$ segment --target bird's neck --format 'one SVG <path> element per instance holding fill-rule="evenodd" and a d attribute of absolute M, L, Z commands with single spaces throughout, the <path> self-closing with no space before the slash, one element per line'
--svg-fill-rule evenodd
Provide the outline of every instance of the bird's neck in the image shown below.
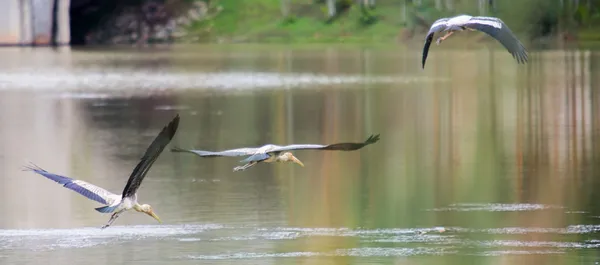
<path fill-rule="evenodd" d="M 282 155 L 281 156 L 277 156 L 275 160 L 277 162 L 288 162 L 288 161 L 287 157 L 286 157 Z"/>
<path fill-rule="evenodd" d="M 280 160 L 280 156 L 274 155 L 271 156 L 265 160 L 263 161 L 266 162 L 279 162 Z"/>
<path fill-rule="evenodd" d="M 141 205 L 136 202 L 133 206 L 133 209 L 138 212 L 144 212 L 141 206 Z"/>

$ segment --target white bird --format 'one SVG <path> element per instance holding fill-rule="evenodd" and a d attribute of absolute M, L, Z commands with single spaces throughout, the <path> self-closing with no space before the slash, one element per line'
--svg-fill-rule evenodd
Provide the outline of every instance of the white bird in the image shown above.
<path fill-rule="evenodd" d="M 314 144 L 296 144 L 284 146 L 269 144 L 259 147 L 241 148 L 228 150 L 217 152 L 201 150 L 193 150 L 183 149 L 176 147 L 171 149 L 172 152 L 183 152 L 192 153 L 201 157 L 225 157 L 250 156 L 242 161 L 239 161 L 247 164 L 233 168 L 234 171 L 241 171 L 251 167 L 261 162 L 292 162 L 304 166 L 304 164 L 291 153 L 286 151 L 303 150 L 324 150 L 351 151 L 360 149 L 368 145 L 375 143 L 379 140 L 379 134 L 375 135 L 371 135 L 365 142 L 357 143 L 339 143 L 326 145 Z"/>
<path fill-rule="evenodd" d="M 147 214 L 160 222 L 160 218 L 155 214 L 151 206 L 147 204 L 140 205 L 137 200 L 137 191 L 147 172 L 166 146 L 170 142 L 177 130 L 179 121 L 179 115 L 177 115 L 168 125 L 164 127 L 147 149 L 141 160 L 133 170 L 121 195 L 112 193 L 102 188 L 81 180 L 77 180 L 48 172 L 34 165 L 26 166 L 25 170 L 32 171 L 56 182 L 92 200 L 99 202 L 106 206 L 95 208 L 98 212 L 105 213 L 113 213 L 107 224 L 102 227 L 103 229 L 111 225 L 118 217 L 123 212 L 133 209 L 138 212 L 142 212 Z"/>
<path fill-rule="evenodd" d="M 435 21 L 432 25 L 427 35 L 423 51 L 422 62 L 422 68 L 424 68 L 425 63 L 432 40 L 435 33 L 443 32 L 447 33 L 435 41 L 438 46 L 443 41 L 457 31 L 469 30 L 473 31 L 477 30 L 486 33 L 500 42 L 512 55 L 516 59 L 518 63 L 526 63 L 528 59 L 528 55 L 526 50 L 521 42 L 516 37 L 508 27 L 501 19 L 493 17 L 489 17 L 462 15 L 452 17 L 450 18 L 442 18 Z"/>

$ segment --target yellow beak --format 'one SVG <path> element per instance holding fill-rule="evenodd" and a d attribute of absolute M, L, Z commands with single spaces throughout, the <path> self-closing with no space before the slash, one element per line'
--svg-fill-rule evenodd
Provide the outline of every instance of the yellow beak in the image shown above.
<path fill-rule="evenodd" d="M 298 159 L 294 156 L 292 156 L 291 159 L 293 162 L 298 164 L 303 167 L 304 167 L 304 164 Z"/>
<path fill-rule="evenodd" d="M 148 212 L 147 213 L 147 214 L 155 219 L 160 223 L 162 223 L 162 222 L 158 216 L 152 211 Z"/>

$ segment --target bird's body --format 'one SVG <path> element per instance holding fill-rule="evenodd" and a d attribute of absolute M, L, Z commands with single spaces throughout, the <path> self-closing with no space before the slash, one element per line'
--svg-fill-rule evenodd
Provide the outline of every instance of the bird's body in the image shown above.
<path fill-rule="evenodd" d="M 305 165 L 289 151 L 298 150 L 327 150 L 350 151 L 357 150 L 367 145 L 375 143 L 379 140 L 379 135 L 371 135 L 365 142 L 359 143 L 340 143 L 327 145 L 313 144 L 298 144 L 283 146 L 269 144 L 259 147 L 243 148 L 227 150 L 218 152 L 199 150 L 190 150 L 178 148 L 171 149 L 172 152 L 185 152 L 192 153 L 201 157 L 225 157 L 248 156 L 247 158 L 241 161 L 246 164 L 234 168 L 234 171 L 241 171 L 253 166 L 261 162 L 265 162 L 269 163 L 274 162 L 292 162 L 303 166 Z"/>
<path fill-rule="evenodd" d="M 137 191 L 140 186 L 143 179 L 156 159 L 173 137 L 177 129 L 179 121 L 178 114 L 157 136 L 147 149 L 145 153 L 131 174 L 125 187 L 121 195 L 112 193 L 102 188 L 81 180 L 78 180 L 63 176 L 51 173 L 33 164 L 24 169 L 32 171 L 56 182 L 88 198 L 104 205 L 95 209 L 99 212 L 104 213 L 112 213 L 110 220 L 102 228 L 110 226 L 118 217 L 123 212 L 131 210 L 146 213 L 160 222 L 160 218 L 155 214 L 151 206 L 147 204 L 139 204 L 137 198 Z"/>
<path fill-rule="evenodd" d="M 519 63 L 526 63 L 528 59 L 528 55 L 526 50 L 522 44 L 503 21 L 498 18 L 477 16 L 475 17 L 467 15 L 460 15 L 450 18 L 442 18 L 435 21 L 431 26 L 426 38 L 423 51 L 422 62 L 422 67 L 424 67 L 431 43 L 435 33 L 445 32 L 445 35 L 436 40 L 436 44 L 439 44 L 456 32 L 467 30 L 474 31 L 481 31 L 485 33 L 499 41 Z"/>
<path fill-rule="evenodd" d="M 130 210 L 135 208 L 140 210 L 141 206 L 138 202 L 137 199 L 137 193 L 132 196 L 123 198 L 123 196 L 121 195 L 115 195 L 119 197 L 115 199 L 111 204 L 107 205 L 106 204 L 106 208 L 102 207 L 97 208 L 96 210 L 100 212 L 104 209 L 105 209 L 109 210 L 106 212 L 118 212 Z M 137 207 L 135 206 L 139 206 L 139 208 Z"/>

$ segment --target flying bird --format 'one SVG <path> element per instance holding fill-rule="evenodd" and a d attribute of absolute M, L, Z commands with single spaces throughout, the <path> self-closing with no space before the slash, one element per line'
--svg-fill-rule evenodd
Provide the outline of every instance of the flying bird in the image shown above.
<path fill-rule="evenodd" d="M 235 167 L 232 171 L 241 171 L 249 168 L 261 162 L 292 162 L 304 167 L 304 164 L 289 151 L 300 150 L 328 150 L 351 151 L 360 149 L 367 145 L 375 143 L 379 140 L 379 134 L 375 135 L 371 135 L 365 142 L 359 143 L 340 143 L 327 145 L 313 144 L 297 144 L 282 146 L 268 144 L 261 147 L 247 148 L 242 148 L 222 151 L 218 152 L 199 150 L 189 150 L 176 147 L 171 149 L 172 152 L 183 152 L 192 153 L 201 157 L 225 157 L 248 156 L 250 157 L 240 161 L 245 165 Z"/>
<path fill-rule="evenodd" d="M 487 34 L 499 41 L 517 61 L 519 63 L 526 63 L 528 59 L 527 51 L 522 44 L 516 37 L 508 27 L 501 19 L 493 17 L 489 17 L 462 15 L 461 15 L 450 18 L 442 18 L 435 21 L 432 25 L 427 35 L 423 50 L 422 61 L 422 68 L 424 68 L 425 63 L 434 34 L 436 33 L 445 32 L 444 36 L 440 37 L 436 40 L 436 44 L 438 45 L 457 31 L 469 30 L 472 31 L 478 30 Z"/>
<path fill-rule="evenodd" d="M 77 180 L 67 177 L 51 173 L 33 164 L 25 167 L 25 171 L 32 171 L 56 182 L 60 184 L 64 187 L 72 190 L 90 199 L 106 206 L 95 208 L 98 212 L 105 213 L 112 213 L 111 217 L 106 225 L 102 226 L 103 229 L 109 226 L 118 218 L 121 213 L 132 209 L 138 212 L 145 213 L 155 219 L 160 223 L 160 219 L 154 212 L 151 206 L 147 204 L 139 204 L 137 200 L 137 191 L 150 168 L 166 146 L 171 140 L 175 134 L 179 123 L 179 115 L 177 115 L 168 125 L 164 127 L 148 148 L 131 174 L 121 195 L 114 194 L 102 188 L 81 180 Z"/>

